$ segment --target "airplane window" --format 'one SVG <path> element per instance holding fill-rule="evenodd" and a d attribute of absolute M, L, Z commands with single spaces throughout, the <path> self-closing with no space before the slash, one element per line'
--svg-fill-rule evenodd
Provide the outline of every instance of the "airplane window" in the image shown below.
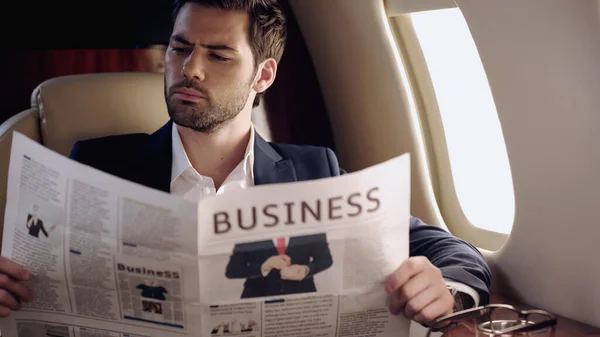
<path fill-rule="evenodd" d="M 487 230 L 509 235 L 513 224 L 514 212 L 514 198 L 512 178 L 502 132 L 494 101 L 482 63 L 466 22 L 458 8 L 411 13 L 411 20 L 429 72 L 442 121 L 456 193 L 464 214 L 474 226 Z"/>

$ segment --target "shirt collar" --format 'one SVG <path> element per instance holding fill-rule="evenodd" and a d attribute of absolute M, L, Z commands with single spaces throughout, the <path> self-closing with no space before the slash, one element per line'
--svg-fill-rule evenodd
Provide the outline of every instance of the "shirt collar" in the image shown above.
<path fill-rule="evenodd" d="M 175 181 L 185 170 L 189 168 L 193 169 L 193 168 L 185 151 L 182 141 L 178 132 L 176 123 L 172 123 L 172 159 L 171 182 Z M 254 181 L 254 153 L 255 131 L 254 125 L 252 125 L 250 137 L 244 157 L 242 166 L 245 177 L 250 181 Z"/>

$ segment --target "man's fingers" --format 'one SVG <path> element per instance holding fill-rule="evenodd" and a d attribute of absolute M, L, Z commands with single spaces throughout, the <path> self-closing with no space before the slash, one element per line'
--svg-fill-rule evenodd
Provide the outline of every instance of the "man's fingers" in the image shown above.
<path fill-rule="evenodd" d="M 409 319 L 412 319 L 429 305 L 433 303 L 440 295 L 433 287 L 429 287 L 420 292 L 416 295 L 408 300 L 406 305 L 404 309 L 404 316 Z"/>
<path fill-rule="evenodd" d="M 410 278 L 400 289 L 397 289 L 393 296 L 398 296 L 402 302 L 408 302 L 420 293 L 424 291 L 429 288 L 432 282 L 428 273 L 422 272 Z"/>
<path fill-rule="evenodd" d="M 298 265 L 292 265 L 282 269 L 280 274 L 282 279 L 291 280 L 299 280 L 303 278 L 302 272 L 303 268 L 302 266 Z"/>
<path fill-rule="evenodd" d="M 397 315 L 401 313 L 404 309 L 406 302 L 401 299 L 396 293 L 395 293 L 388 295 L 389 304 L 388 302 L 390 313 L 393 315 Z"/>
<path fill-rule="evenodd" d="M 404 261 L 401 265 L 395 272 L 388 276 L 385 282 L 385 289 L 388 293 L 392 293 L 401 287 L 411 278 L 415 275 L 421 272 L 430 262 L 425 257 L 420 256 L 416 257 L 411 257 Z"/>
<path fill-rule="evenodd" d="M 0 306 L 0 318 L 8 317 L 12 311 L 11 309 L 6 307 Z"/>
<path fill-rule="evenodd" d="M 276 266 L 277 269 L 281 269 L 290 265 L 291 259 L 286 255 L 279 255 L 278 257 L 277 255 L 278 261 L 278 262 Z"/>
<path fill-rule="evenodd" d="M 0 273 L 8 274 L 10 276 L 19 281 L 27 281 L 30 277 L 30 273 L 22 266 L 4 257 L 0 257 Z"/>
<path fill-rule="evenodd" d="M 438 297 L 433 302 L 428 305 L 417 314 L 413 318 L 414 321 L 427 325 L 429 323 L 442 316 L 452 313 L 454 301 L 453 297 L 449 293 Z"/>
<path fill-rule="evenodd" d="M 10 309 L 15 310 L 19 310 L 21 306 L 18 302 L 14 297 L 14 296 L 7 291 L 6 290 L 0 289 L 0 306 L 9 308 Z"/>
<path fill-rule="evenodd" d="M 23 284 L 16 281 L 9 276 L 5 274 L 0 274 L 0 290 L 4 289 L 5 290 L 17 296 L 21 300 L 28 302 L 33 299 L 30 289 Z"/>
<path fill-rule="evenodd" d="M 392 300 L 390 303 L 390 312 L 394 314 L 394 315 L 398 314 L 404 310 L 404 306 L 409 302 L 416 296 L 427 289 L 430 285 L 431 281 L 428 276 L 427 273 L 421 272 L 410 279 L 400 288 L 391 294 Z"/>

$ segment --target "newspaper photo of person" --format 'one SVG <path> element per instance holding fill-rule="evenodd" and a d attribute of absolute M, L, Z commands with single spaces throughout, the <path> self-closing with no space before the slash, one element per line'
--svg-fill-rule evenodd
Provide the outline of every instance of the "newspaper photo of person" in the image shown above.
<path fill-rule="evenodd" d="M 43 222 L 39 217 L 37 213 L 38 209 L 37 205 L 33 205 L 33 212 L 27 215 L 26 227 L 29 235 L 38 238 L 40 231 L 46 236 L 44 237 L 49 237 L 48 233 L 52 231 L 55 227 L 53 224 L 47 231 Z"/>
<path fill-rule="evenodd" d="M 237 244 L 233 247 L 233 252 L 226 267 L 225 276 L 230 279 L 245 278 L 244 287 L 240 298 L 248 298 L 313 292 L 317 291 L 313 276 L 331 267 L 333 262 L 327 238 L 325 233 L 311 235 L 284 237 L 279 237 L 269 240 Z"/>

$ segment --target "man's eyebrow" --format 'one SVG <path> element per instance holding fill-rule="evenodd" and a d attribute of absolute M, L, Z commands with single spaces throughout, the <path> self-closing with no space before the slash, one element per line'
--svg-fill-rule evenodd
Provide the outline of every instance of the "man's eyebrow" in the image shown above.
<path fill-rule="evenodd" d="M 239 52 L 234 48 L 224 44 L 201 44 L 201 46 L 207 49 L 216 50 L 222 50 L 235 52 Z M 175 35 L 171 37 L 172 38 L 170 39 L 176 41 L 185 45 L 191 45 L 193 44 L 180 35 Z"/>
<path fill-rule="evenodd" d="M 171 37 L 171 41 L 172 40 L 176 41 L 185 45 L 191 45 L 192 43 L 186 40 L 186 39 L 179 35 L 175 35 Z"/>
<path fill-rule="evenodd" d="M 239 52 L 235 49 L 227 45 L 221 44 L 216 45 L 206 44 L 202 44 L 201 46 L 208 49 L 215 50 L 224 50 L 228 51 Z"/>

